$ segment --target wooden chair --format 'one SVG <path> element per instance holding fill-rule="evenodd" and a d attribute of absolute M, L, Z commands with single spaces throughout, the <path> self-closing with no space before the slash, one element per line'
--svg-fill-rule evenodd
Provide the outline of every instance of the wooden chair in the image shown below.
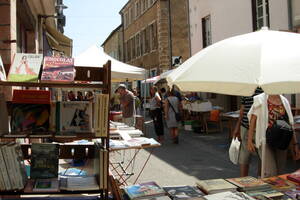
<path fill-rule="evenodd" d="M 223 128 L 222 121 L 220 115 L 220 110 L 212 110 L 209 112 L 209 116 L 206 116 L 204 119 L 204 124 L 206 133 L 213 132 L 223 132 Z"/>

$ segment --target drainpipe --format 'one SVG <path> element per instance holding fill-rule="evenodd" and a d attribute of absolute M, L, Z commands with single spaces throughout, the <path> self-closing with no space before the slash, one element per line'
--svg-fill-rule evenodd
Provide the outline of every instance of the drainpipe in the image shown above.
<path fill-rule="evenodd" d="M 288 20 L 289 30 L 292 30 L 293 32 L 293 17 L 292 4 L 292 0 L 288 0 L 287 2 L 288 6 Z"/>
<path fill-rule="evenodd" d="M 171 11 L 171 0 L 168 1 L 169 17 L 169 47 L 170 53 L 169 51 L 170 61 L 170 65 L 169 69 L 170 69 L 174 68 L 172 66 L 172 26 Z"/>

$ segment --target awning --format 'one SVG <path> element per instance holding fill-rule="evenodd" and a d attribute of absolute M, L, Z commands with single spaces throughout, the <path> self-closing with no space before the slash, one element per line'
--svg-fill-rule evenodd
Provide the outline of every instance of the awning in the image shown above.
<path fill-rule="evenodd" d="M 156 77 L 152 77 L 145 80 L 142 80 L 141 83 L 153 83 L 157 82 L 160 78 L 160 76 L 154 76 Z"/>
<path fill-rule="evenodd" d="M 49 43 L 49 44 L 53 50 L 59 51 L 64 53 L 65 56 L 72 56 L 72 43 L 73 43 L 72 39 L 69 38 L 60 32 L 53 28 L 49 26 L 45 25 L 46 32 L 46 36 Z"/>

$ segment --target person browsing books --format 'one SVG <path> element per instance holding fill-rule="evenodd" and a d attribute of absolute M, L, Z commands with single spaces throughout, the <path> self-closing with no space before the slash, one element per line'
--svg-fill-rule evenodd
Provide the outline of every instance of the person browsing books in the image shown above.
<path fill-rule="evenodd" d="M 263 90 L 262 89 L 258 87 L 252 96 L 245 96 L 241 97 L 241 101 L 240 112 L 239 118 L 233 133 L 234 138 L 238 138 L 241 142 L 241 146 L 239 152 L 239 157 L 238 162 L 240 166 L 240 175 L 241 177 L 248 176 L 249 166 L 250 161 L 253 154 L 247 150 L 247 141 L 248 135 L 247 137 L 249 127 L 249 123 L 247 115 L 253 103 L 253 96 L 255 96 L 263 92 Z"/>
<path fill-rule="evenodd" d="M 117 89 L 117 90 L 120 95 L 120 101 L 122 113 L 124 123 L 129 126 L 133 126 L 135 125 L 134 114 L 134 109 L 135 111 L 134 104 L 134 97 L 133 93 L 128 90 L 127 89 L 126 85 L 122 84 L 120 84 Z"/>

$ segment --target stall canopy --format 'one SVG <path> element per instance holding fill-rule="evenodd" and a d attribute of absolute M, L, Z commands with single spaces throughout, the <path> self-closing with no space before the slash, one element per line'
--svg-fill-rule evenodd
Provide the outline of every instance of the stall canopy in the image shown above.
<path fill-rule="evenodd" d="M 140 68 L 129 65 L 119 61 L 111 57 L 104 52 L 102 48 L 97 45 L 93 45 L 85 51 L 79 55 L 75 57 L 75 66 L 86 67 L 101 67 L 109 60 L 111 60 L 111 75 L 112 81 L 117 82 L 137 80 L 141 80 L 145 79 L 146 71 L 145 69 Z"/>
<path fill-rule="evenodd" d="M 52 49 L 61 52 L 63 52 L 65 56 L 67 56 L 71 57 L 72 55 L 72 43 L 73 43 L 72 39 L 69 38 L 60 32 L 53 28 L 47 25 L 45 25 L 46 32 L 46 36 L 50 46 L 51 46 Z"/>

